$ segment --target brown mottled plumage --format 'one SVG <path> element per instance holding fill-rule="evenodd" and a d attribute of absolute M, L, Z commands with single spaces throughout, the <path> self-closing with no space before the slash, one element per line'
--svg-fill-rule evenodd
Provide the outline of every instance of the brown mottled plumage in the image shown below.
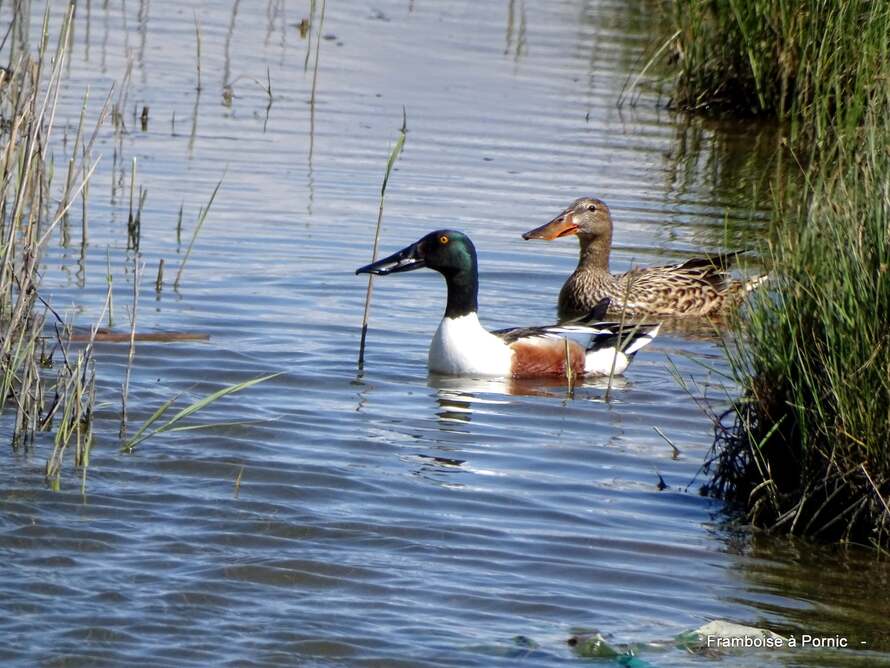
<path fill-rule="evenodd" d="M 523 235 L 525 239 L 552 239 L 577 234 L 580 245 L 579 265 L 563 286 L 559 298 L 558 314 L 561 319 L 574 317 L 587 312 L 603 298 L 610 298 L 613 308 L 636 314 L 671 316 L 712 316 L 739 302 L 744 295 L 767 278 L 762 276 L 744 282 L 732 279 L 725 271 L 739 253 L 717 254 L 688 260 L 680 264 L 634 269 L 618 276 L 609 273 L 609 256 L 611 248 L 613 224 L 608 206 L 599 199 L 586 197 L 577 200 L 550 222 Z"/>

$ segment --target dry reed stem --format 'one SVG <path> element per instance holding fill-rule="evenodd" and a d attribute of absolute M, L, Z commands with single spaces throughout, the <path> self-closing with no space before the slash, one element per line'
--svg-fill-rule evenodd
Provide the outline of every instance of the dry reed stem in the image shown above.
<path fill-rule="evenodd" d="M 125 439 L 127 431 L 127 402 L 131 375 L 135 351 L 136 329 L 139 289 L 144 271 L 144 263 L 140 263 L 138 252 L 134 257 L 132 304 L 127 365 L 121 395 L 121 423 L 119 433 L 120 439 Z"/>

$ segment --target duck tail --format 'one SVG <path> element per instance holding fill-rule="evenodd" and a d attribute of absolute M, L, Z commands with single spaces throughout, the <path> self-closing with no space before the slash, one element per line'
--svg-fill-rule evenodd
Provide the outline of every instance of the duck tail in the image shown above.
<path fill-rule="evenodd" d="M 609 349 L 616 350 L 629 357 L 653 341 L 658 334 L 661 324 L 628 324 L 622 325 L 618 323 L 600 323 L 603 327 L 602 331 L 594 336 L 588 349 L 590 351 Z"/>
<path fill-rule="evenodd" d="M 585 355 L 585 373 L 592 375 L 601 375 L 622 374 L 633 360 L 636 353 L 654 339 L 658 332 L 660 325 L 642 324 L 621 325 L 617 323 L 602 323 L 606 326 L 601 333 L 595 335 Z"/>
<path fill-rule="evenodd" d="M 632 333 L 625 342 L 622 352 L 629 356 L 633 355 L 642 348 L 651 343 L 658 334 L 661 324 L 652 325 L 635 325 L 637 331 Z"/>

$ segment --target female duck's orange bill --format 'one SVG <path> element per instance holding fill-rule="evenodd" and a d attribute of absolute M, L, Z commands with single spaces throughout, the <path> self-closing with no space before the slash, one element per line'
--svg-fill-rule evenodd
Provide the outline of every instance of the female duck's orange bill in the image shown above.
<path fill-rule="evenodd" d="M 551 240 L 566 236 L 577 234 L 578 227 L 573 221 L 573 215 L 570 210 L 566 210 L 551 221 L 539 227 L 525 233 L 521 236 L 526 240 L 536 239 Z"/>

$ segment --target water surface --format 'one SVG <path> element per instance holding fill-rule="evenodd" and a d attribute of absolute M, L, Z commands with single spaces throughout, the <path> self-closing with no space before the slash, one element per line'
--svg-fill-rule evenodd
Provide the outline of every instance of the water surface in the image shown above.
<path fill-rule="evenodd" d="M 784 634 L 845 635 L 857 650 L 724 656 L 721 665 L 878 665 L 890 652 L 885 591 L 888 569 L 870 557 L 733 532 L 725 527 L 719 504 L 697 494 L 696 474 L 711 442 L 712 427 L 703 402 L 720 411 L 735 390 L 716 339 L 668 332 L 640 354 L 623 380 L 586 382 L 569 395 L 562 383 L 453 380 L 426 373 L 426 348 L 443 309 L 444 287 L 431 271 L 376 281 L 365 372 L 357 373 L 356 358 L 365 280 L 352 272 L 368 261 L 386 157 L 406 111 L 409 138 L 387 192 L 381 251 L 390 253 L 435 228 L 459 228 L 472 236 L 480 253 L 482 320 L 491 328 L 552 322 L 557 291 L 577 259 L 573 240 L 536 244 L 519 239 L 582 194 L 604 197 L 616 218 L 613 270 L 750 245 L 764 234 L 765 175 L 771 170 L 769 129 L 748 126 L 718 127 L 666 111 L 655 87 L 646 82 L 617 107 L 619 95 L 661 42 L 666 21 L 649 2 L 329 2 L 319 36 L 320 5 L 304 38 L 297 25 L 311 10 L 303 2 L 155 2 L 79 5 L 54 147 L 62 164 L 88 86 L 93 117 L 112 82 L 118 82 L 126 131 L 104 128 L 93 152 L 103 158 L 90 189 L 89 244 L 82 255 L 79 211 L 69 217 L 69 243 L 55 240 L 45 260 L 43 293 L 86 328 L 102 309 L 110 267 L 114 286 L 113 325 L 126 329 L 135 262 L 146 265 L 137 311 L 138 329 L 207 332 L 209 343 L 138 344 L 130 391 L 131 425 L 137 425 L 176 392 L 184 403 L 232 383 L 281 370 L 281 376 L 207 408 L 194 421 L 241 424 L 153 437 L 129 456 L 118 453 L 117 422 L 127 349 L 114 343 L 99 346 L 100 420 L 84 495 L 69 461 L 58 493 L 42 482 L 48 438 L 27 452 L 7 450 L 0 471 L 0 547 L 7 567 L 0 581 L 4 665 L 558 665 L 575 658 L 566 641 L 575 633 L 599 630 L 615 643 L 656 643 L 717 618 L 767 627 Z M 137 184 L 147 189 L 139 256 L 126 249 L 131 159 L 137 159 Z M 170 287 L 198 216 L 220 178 L 222 185 L 176 290 Z M 668 643 L 646 650 L 651 665 L 683 666 L 700 661 Z M 201 32 L 201 90 L 197 91 L 195 20 Z M 163 257 L 169 281 L 156 293 L 153 273 Z M 653 430 L 656 426 L 681 449 L 679 455 Z M 148 107 L 147 129 L 137 118 Z"/>

